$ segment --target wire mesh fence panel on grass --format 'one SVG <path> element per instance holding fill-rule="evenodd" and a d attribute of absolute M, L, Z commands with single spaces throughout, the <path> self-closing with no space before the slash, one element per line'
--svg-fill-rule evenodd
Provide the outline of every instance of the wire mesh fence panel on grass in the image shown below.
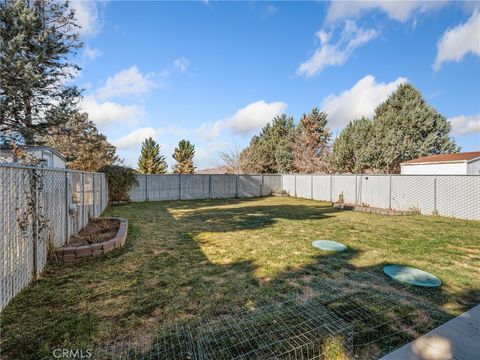
<path fill-rule="evenodd" d="M 346 358 L 351 355 L 352 347 L 352 331 L 351 326 L 336 316 L 314 299 L 304 302 L 292 300 L 259 308 L 254 311 L 222 316 L 212 321 L 201 324 L 197 329 L 199 359 L 316 359 L 331 358 L 333 352 Z"/>
<path fill-rule="evenodd" d="M 126 339 L 109 346 L 97 348 L 93 350 L 92 355 L 96 358 L 104 360 L 155 360 L 159 359 L 172 360 L 194 360 L 198 358 L 192 332 L 189 326 L 183 323 L 179 323 L 170 325 L 163 329 L 158 336 L 134 340 Z"/>
<path fill-rule="evenodd" d="M 406 287 L 394 284 L 385 278 L 372 272 L 358 271 L 344 269 L 336 273 L 317 279 L 306 285 L 310 295 L 316 297 L 320 303 L 345 322 L 351 324 L 353 332 L 354 355 L 359 358 L 377 358 L 384 354 L 430 330 L 434 327 L 434 319 L 442 321 L 446 320 L 440 312 L 427 300 L 410 292 Z"/>

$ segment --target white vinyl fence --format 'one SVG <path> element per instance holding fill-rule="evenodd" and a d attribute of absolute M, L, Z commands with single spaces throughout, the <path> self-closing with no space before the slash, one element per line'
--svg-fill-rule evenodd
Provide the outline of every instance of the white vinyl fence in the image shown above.
<path fill-rule="evenodd" d="M 99 217 L 108 204 L 107 183 L 104 174 L 55 169 L 40 168 L 0 164 L 0 226 L 0 312 L 13 297 L 42 271 L 46 265 L 49 247 L 58 247 L 66 244 L 71 234 L 75 234 L 87 224 L 89 217 Z"/>
<path fill-rule="evenodd" d="M 252 175 L 244 174 L 240 175 L 226 174 L 168 174 L 164 175 L 138 175 L 137 179 L 139 184 L 130 191 L 130 199 L 135 202 L 150 201 L 173 200 L 205 199 L 212 198 L 225 198 L 267 196 L 274 191 L 282 190 L 282 175 Z"/>
<path fill-rule="evenodd" d="M 362 204 L 367 206 L 403 210 L 415 209 L 426 215 L 436 214 L 456 218 L 475 220 L 480 220 L 480 176 L 475 175 L 340 175 L 283 175 L 283 189 L 292 196 L 309 199 L 336 202 L 342 193 L 345 203 Z"/>

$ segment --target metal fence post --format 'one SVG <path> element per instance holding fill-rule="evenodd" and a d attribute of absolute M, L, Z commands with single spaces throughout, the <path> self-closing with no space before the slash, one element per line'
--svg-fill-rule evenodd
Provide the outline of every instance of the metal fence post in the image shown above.
<path fill-rule="evenodd" d="M 238 181 L 239 175 L 237 174 L 233 175 L 235 176 L 235 198 L 238 198 Z"/>
<path fill-rule="evenodd" d="M 178 187 L 179 186 L 178 188 L 179 200 L 181 200 L 181 173 L 179 173 L 178 176 L 179 183 Z"/>
<path fill-rule="evenodd" d="M 264 180 L 264 174 L 262 174 L 261 177 L 261 183 L 260 196 L 263 196 Z"/>
<path fill-rule="evenodd" d="M 95 175 L 93 172 L 92 177 L 93 177 L 92 184 L 92 192 L 93 200 L 92 198 L 93 210 L 93 216 L 95 217 L 97 216 L 96 209 L 96 186 Z"/>
<path fill-rule="evenodd" d="M 313 173 L 311 176 L 311 198 L 313 201 Z"/>
<path fill-rule="evenodd" d="M 38 279 L 38 255 L 39 233 L 39 219 L 38 221 L 39 216 L 38 211 L 39 213 L 39 194 L 38 177 L 37 166 L 33 170 L 33 176 L 35 183 L 34 191 L 35 197 L 35 215 L 33 227 L 34 227 L 34 231 L 33 262 L 33 275 L 34 279 Z"/>
<path fill-rule="evenodd" d="M 392 176 L 390 173 L 389 178 L 389 209 L 393 208 L 392 207 Z"/>
<path fill-rule="evenodd" d="M 294 174 L 294 196 L 297 197 L 297 176 L 298 175 Z"/>
<path fill-rule="evenodd" d="M 65 171 L 65 239 L 64 244 L 68 244 L 69 240 L 69 200 L 68 181 L 68 171 Z"/>
<path fill-rule="evenodd" d="M 210 200 L 211 196 L 211 176 L 212 175 L 208 174 L 208 197 Z"/>
<path fill-rule="evenodd" d="M 85 225 L 86 224 L 85 219 L 85 173 L 83 172 L 81 173 L 82 181 L 82 222 L 81 227 L 82 229 Z"/>
<path fill-rule="evenodd" d="M 333 202 L 333 174 L 330 174 L 330 202 Z"/>

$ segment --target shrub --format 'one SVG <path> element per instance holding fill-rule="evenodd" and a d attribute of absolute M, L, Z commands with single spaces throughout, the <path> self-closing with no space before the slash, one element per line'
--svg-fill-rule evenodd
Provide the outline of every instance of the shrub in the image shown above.
<path fill-rule="evenodd" d="M 108 184 L 109 201 L 130 201 L 129 196 L 129 191 L 134 185 L 138 185 L 137 172 L 133 169 L 126 166 L 120 165 L 109 165 L 102 168 L 101 172 L 105 173 L 107 178 Z"/>

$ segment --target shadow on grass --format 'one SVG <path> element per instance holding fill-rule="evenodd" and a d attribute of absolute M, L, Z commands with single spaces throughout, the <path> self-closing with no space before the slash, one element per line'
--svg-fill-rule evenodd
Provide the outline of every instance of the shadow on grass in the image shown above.
<path fill-rule="evenodd" d="M 35 359 L 51 357 L 54 348 L 99 348 L 127 338 L 132 349 L 141 345 L 140 355 L 158 350 L 158 339 L 168 324 L 179 321 L 195 326 L 233 312 L 248 316 L 268 304 L 293 296 L 306 301 L 314 298 L 333 316 L 353 326 L 354 352 L 361 358 L 374 358 L 422 334 L 450 318 L 450 314 L 440 310 L 440 306 L 451 300 L 442 288 L 425 290 L 417 288 L 399 286 L 382 275 L 383 264 L 359 268 L 352 265 L 351 261 L 361 253 L 356 248 L 340 253 L 319 252 L 308 258 L 308 263 L 299 268 L 287 267 L 270 279 L 261 281 L 256 274 L 257 266 L 252 260 L 230 261 L 213 263 L 204 252 L 197 238 L 201 232 L 223 233 L 267 228 L 282 220 L 318 221 L 318 226 L 341 210 L 315 205 L 256 205 L 257 199 L 214 200 L 131 204 L 111 209 L 110 214 L 129 218 L 130 225 L 127 243 L 124 248 L 102 258 L 88 260 L 73 264 L 51 265 L 43 279 L 23 291 L 1 314 L 2 336 L 2 356 L 9 358 Z M 472 290 L 456 297 L 465 300 L 465 310 L 472 306 L 469 300 L 478 301 L 478 291 Z M 258 323 L 254 330 L 259 333 L 268 331 Z"/>

